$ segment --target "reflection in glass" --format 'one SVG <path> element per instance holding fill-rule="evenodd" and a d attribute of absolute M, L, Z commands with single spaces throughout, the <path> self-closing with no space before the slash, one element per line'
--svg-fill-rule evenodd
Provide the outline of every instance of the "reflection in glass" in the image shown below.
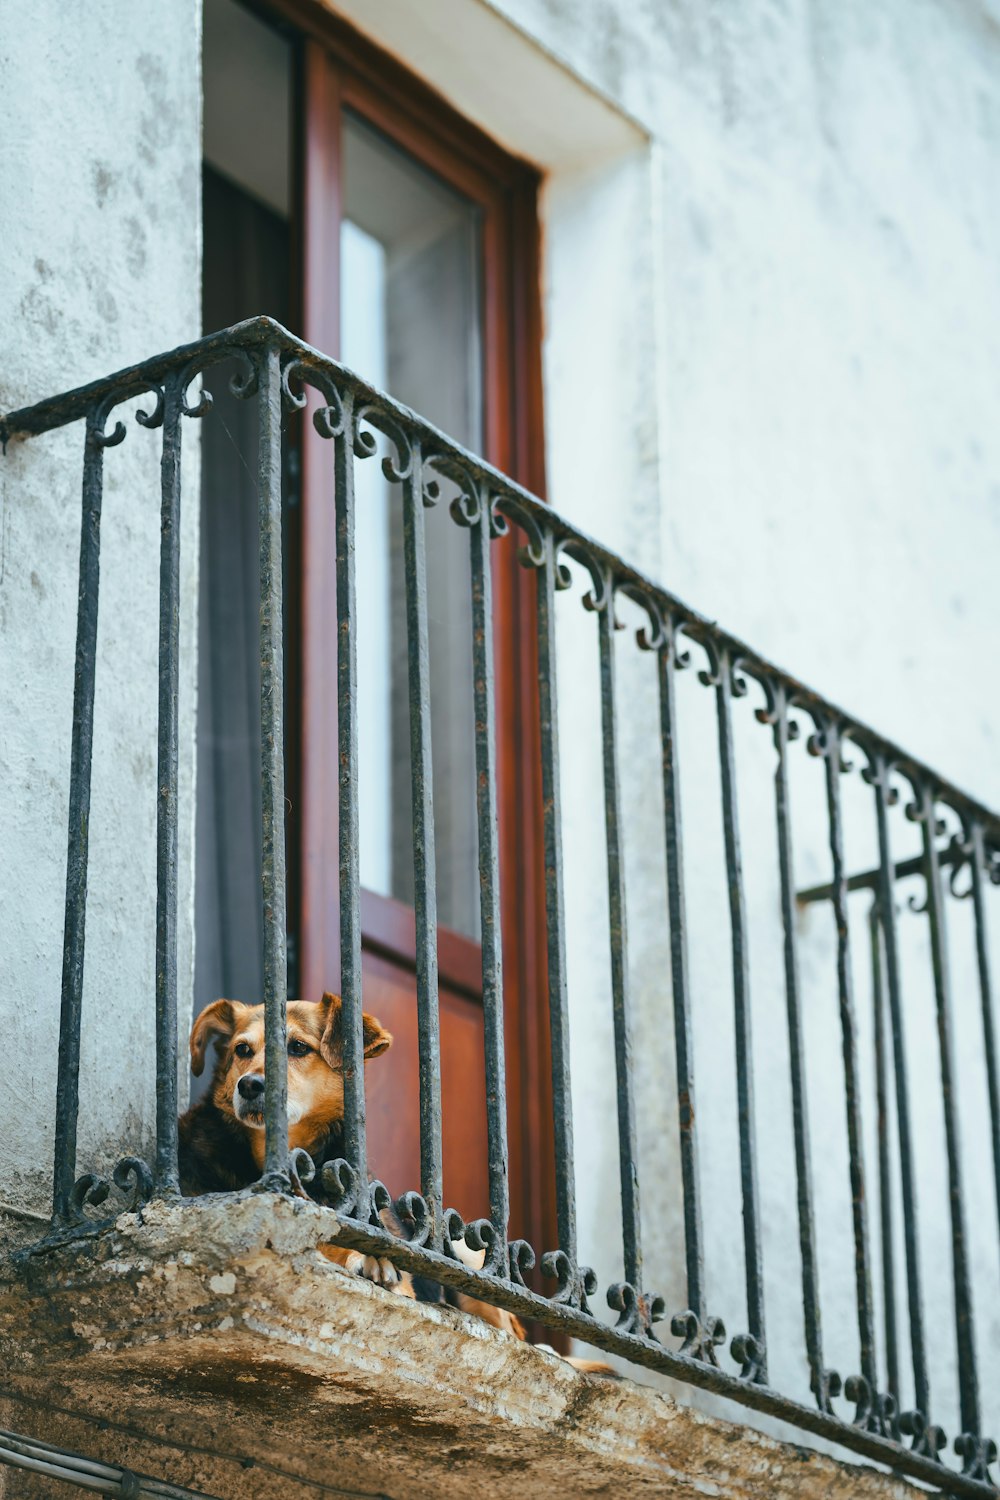
<path fill-rule="evenodd" d="M 349 114 L 343 136 L 344 214 L 341 243 L 342 361 L 476 452 L 483 446 L 479 288 L 480 239 L 478 209 Z M 398 487 L 387 486 L 375 461 L 357 464 L 358 647 L 359 659 L 361 879 L 366 888 L 413 903 L 409 728 L 402 527 Z M 438 914 L 441 922 L 475 938 L 479 929 L 467 532 L 455 526 L 443 507 L 426 513 Z"/>

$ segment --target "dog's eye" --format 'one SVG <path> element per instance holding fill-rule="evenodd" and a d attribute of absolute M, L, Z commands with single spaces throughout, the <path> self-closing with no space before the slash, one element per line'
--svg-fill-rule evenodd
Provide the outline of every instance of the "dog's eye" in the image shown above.
<path fill-rule="evenodd" d="M 253 1048 L 248 1042 L 241 1042 L 236 1045 L 234 1051 L 236 1056 L 243 1058 L 250 1058 L 253 1054 Z"/>
<path fill-rule="evenodd" d="M 288 1046 L 287 1050 L 289 1055 L 295 1057 L 302 1057 L 308 1054 L 311 1050 L 310 1046 L 299 1040 L 293 1039 L 288 1042 Z"/>

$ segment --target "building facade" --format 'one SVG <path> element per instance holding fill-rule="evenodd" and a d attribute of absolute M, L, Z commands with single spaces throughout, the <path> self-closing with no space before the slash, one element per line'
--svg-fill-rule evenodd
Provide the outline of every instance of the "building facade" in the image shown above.
<path fill-rule="evenodd" d="M 1000 713 L 989 690 L 999 639 L 1000 438 L 994 416 L 1000 333 L 1000 17 L 991 0 L 829 5 L 170 0 L 151 12 L 99 0 L 67 18 L 64 6 L 3 3 L 0 411 L 9 412 L 210 333 L 207 307 L 272 315 L 544 496 L 558 514 L 991 809 L 1000 802 Z M 0 1219 L 12 1245 L 42 1232 L 50 1189 L 61 981 L 83 437 L 77 427 L 10 444 L 0 467 Z M 153 1131 L 159 453 L 132 435 L 106 469 L 77 1169 L 103 1169 Z M 817 1253 L 827 1366 L 858 1368 L 851 1182 L 836 934 L 829 901 L 798 905 L 783 927 L 771 736 L 750 709 L 737 724 L 763 1276 L 771 1384 L 808 1404 L 810 1365 L 802 1355 L 802 1269 L 786 964 L 791 941 L 802 1003 Z M 180 624 L 178 999 L 181 1035 L 217 985 L 258 983 L 235 883 L 256 880 L 254 777 L 233 747 L 219 749 L 254 693 L 255 608 L 217 497 L 238 490 L 236 418 L 204 441 L 196 421 L 184 428 Z M 671 1308 L 685 1307 L 684 1132 L 674 999 L 657 680 L 648 653 L 626 649 L 643 610 L 624 596 L 618 606 L 618 747 L 639 1176 L 643 1181 L 647 1280 Z M 580 1255 L 603 1286 L 623 1277 L 612 960 L 624 941 L 609 916 L 597 631 L 580 617 L 557 632 L 568 986 Z M 707 1307 L 733 1332 L 747 1323 L 732 941 L 714 699 L 692 671 L 680 675 L 688 965 Z M 410 774 L 405 722 L 399 741 L 401 614 L 387 499 L 378 482 L 359 494 L 373 517 L 363 575 L 361 883 L 387 903 L 365 916 L 369 989 L 409 1053 L 396 938 L 370 935 L 413 903 L 408 805 L 396 786 Z M 945 1326 L 933 1342 L 934 1416 L 952 1436 L 964 1423 L 960 1350 L 953 1329 L 954 1221 L 943 1127 L 932 932 L 899 886 L 917 1196 L 927 1322 Z M 958 1153 L 964 1172 L 983 1433 L 999 1431 L 996 1204 L 988 1079 L 983 1066 L 980 919 L 970 902 L 949 909 Z M 544 949 L 537 846 L 513 840 L 502 850 L 515 1219 L 529 1234 L 554 1228 L 547 1036 L 533 1063 L 545 960 L 512 959 L 512 930 Z M 461 1007 L 482 1004 L 461 965 L 479 951 L 471 729 L 463 730 L 456 682 L 472 684 L 465 656 L 432 678 L 442 921 L 457 937 L 442 962 L 456 1081 L 483 1024 Z M 302 661 L 289 675 L 285 725 L 295 721 L 308 768 L 292 791 L 304 999 L 334 982 L 318 916 L 334 848 L 319 834 L 334 618 L 307 611 Z M 877 1054 L 864 888 L 851 906 L 862 1142 L 872 1220 L 879 1169 Z M 822 772 L 804 753 L 789 766 L 797 892 L 831 881 Z M 914 1402 L 904 1282 L 906 1184 L 895 1165 L 886 1189 L 896 1259 L 901 1405 Z M 848 870 L 878 865 L 877 829 L 858 773 L 844 779 Z M 321 565 L 324 532 L 292 520 L 286 596 Z M 444 1170 L 474 1198 L 481 1171 L 446 1132 Z M 433 544 L 432 598 L 446 600 L 460 564 L 449 543 Z M 300 489 L 312 516 L 323 481 L 306 447 Z M 893 823 L 899 859 L 920 855 L 920 830 Z M 465 627 L 442 603 L 438 660 Z M 875 1274 L 876 1322 L 888 1324 L 885 1277 Z"/>

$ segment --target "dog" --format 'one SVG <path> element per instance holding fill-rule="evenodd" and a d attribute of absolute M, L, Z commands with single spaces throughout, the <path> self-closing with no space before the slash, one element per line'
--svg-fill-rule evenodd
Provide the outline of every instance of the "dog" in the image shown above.
<path fill-rule="evenodd" d="M 204 1009 L 194 1023 L 190 1039 L 191 1066 L 196 1077 L 203 1073 L 209 1045 L 217 1043 L 217 1056 L 210 1088 L 179 1120 L 179 1161 L 181 1192 L 186 1196 L 243 1189 L 259 1179 L 264 1167 L 264 1008 L 222 998 Z M 327 992 L 318 1004 L 293 1000 L 287 1007 L 288 1093 L 288 1145 L 306 1150 L 319 1166 L 343 1155 L 342 1003 L 339 997 Z M 425 1301 L 449 1301 L 524 1340 L 524 1327 L 513 1314 L 398 1270 L 391 1261 L 333 1245 L 321 1246 L 323 1255 L 350 1273 L 368 1278 L 398 1293 Z M 363 1014 L 363 1046 L 365 1063 L 385 1053 L 393 1038 L 375 1017 Z M 322 1203 L 319 1173 L 305 1191 Z M 393 1215 L 385 1226 L 402 1235 L 403 1227 Z M 458 1252 L 467 1261 L 471 1255 L 463 1244 Z"/>
<path fill-rule="evenodd" d="M 207 1092 L 179 1118 L 180 1187 L 185 1196 L 240 1190 L 258 1180 L 264 1168 L 264 1007 L 221 998 L 204 1009 L 194 1022 L 190 1038 L 191 1069 L 197 1078 L 203 1073 L 208 1049 L 214 1042 L 217 1050 L 213 1076 Z M 325 1162 L 343 1156 L 344 1093 L 342 1071 L 343 1034 L 341 997 L 326 992 L 318 1003 L 294 1001 L 287 1005 L 288 1103 L 288 1146 L 306 1150 L 320 1169 Z M 424 1302 L 447 1302 L 524 1341 L 527 1335 L 516 1315 L 425 1278 L 400 1271 L 390 1260 L 330 1244 L 318 1247 L 323 1255 L 348 1273 L 364 1277 L 395 1292 Z M 392 1044 L 392 1035 L 367 1012 L 363 1016 L 363 1052 L 365 1064 L 384 1054 Z M 485 1252 L 471 1252 L 463 1243 L 453 1248 L 456 1256 L 474 1269 L 481 1269 Z M 567 1361 L 584 1372 L 613 1375 L 611 1368 L 601 1362 L 571 1358 Z M 383 1224 L 398 1235 L 406 1233 L 393 1211 L 383 1211 Z M 319 1170 L 304 1191 L 323 1203 Z"/>

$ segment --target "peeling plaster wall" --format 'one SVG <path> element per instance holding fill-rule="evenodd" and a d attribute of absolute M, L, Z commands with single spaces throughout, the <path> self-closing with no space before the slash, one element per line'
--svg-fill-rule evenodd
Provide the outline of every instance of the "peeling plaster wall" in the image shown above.
<path fill-rule="evenodd" d="M 187 0 L 144 9 L 104 0 L 68 9 L 52 0 L 28 7 L 0 0 L 0 331 L 0 411 L 31 403 L 197 336 L 200 329 L 200 3 Z M 83 431 L 82 425 L 12 446 L 0 464 L 0 1025 L 0 1198 L 44 1210 L 50 1179 L 60 991 Z M 156 661 L 159 524 L 159 436 L 136 425 L 127 409 L 128 438 L 105 454 L 101 597 L 81 1078 L 80 1170 L 107 1163 L 112 1152 L 147 1146 L 153 1120 Z M 197 557 L 197 428 L 187 425 L 183 551 L 180 923 L 182 1005 L 190 992 L 195 600 Z"/>

